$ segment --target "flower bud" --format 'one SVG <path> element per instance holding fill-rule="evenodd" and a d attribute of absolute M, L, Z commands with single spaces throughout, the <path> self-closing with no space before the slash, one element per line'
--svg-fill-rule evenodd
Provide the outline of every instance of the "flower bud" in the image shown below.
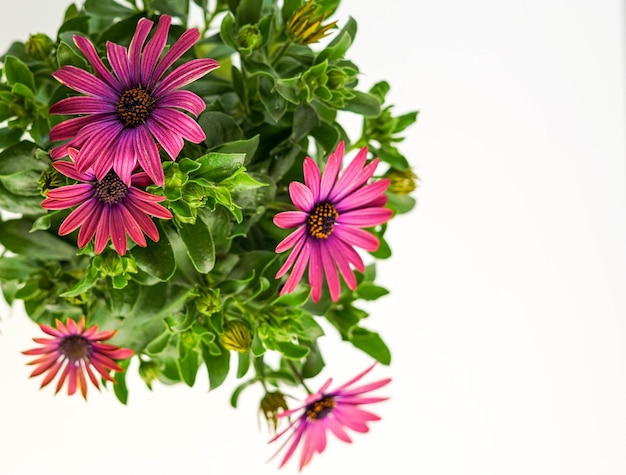
<path fill-rule="evenodd" d="M 221 339 L 222 343 L 225 348 L 239 352 L 244 353 L 250 350 L 252 337 L 248 325 L 241 321 L 234 321 L 224 324 L 224 332 Z"/>
<path fill-rule="evenodd" d="M 158 378 L 160 374 L 159 368 L 157 363 L 153 361 L 148 361 L 142 360 L 139 367 L 139 373 L 140 377 L 144 380 L 147 385 L 149 389 L 152 389 L 152 382 Z"/>
<path fill-rule="evenodd" d="M 328 30 L 334 28 L 337 22 L 336 21 L 322 26 L 322 22 L 328 17 L 329 12 L 319 14 L 319 8 L 310 0 L 297 10 L 294 13 L 287 24 L 286 28 L 287 34 L 294 42 L 305 45 L 306 44 L 316 43 L 329 34 Z"/>
<path fill-rule="evenodd" d="M 40 176 L 38 183 L 38 189 L 43 196 L 46 196 L 47 192 L 50 190 L 64 185 L 66 180 L 63 175 L 54 168 L 50 167 L 43 171 Z"/>
<path fill-rule="evenodd" d="M 221 307 L 221 302 L 219 294 L 219 289 L 206 289 L 196 298 L 196 307 L 199 312 L 204 315 L 209 316 L 215 313 L 220 311 Z"/>
<path fill-rule="evenodd" d="M 288 409 L 288 406 L 286 402 L 285 397 L 281 392 L 267 392 L 261 400 L 259 412 L 264 416 L 268 423 L 269 428 L 275 432 L 278 425 L 277 414 Z"/>
<path fill-rule="evenodd" d="M 262 34 L 257 25 L 247 24 L 242 27 L 239 31 L 238 35 L 237 40 L 241 48 L 251 51 L 255 49 L 261 45 L 263 39 Z"/>
<path fill-rule="evenodd" d="M 385 173 L 384 177 L 389 178 L 391 183 L 390 182 L 389 191 L 399 195 L 407 195 L 414 191 L 417 187 L 418 176 L 410 169 L 401 170 L 392 168 Z"/>
<path fill-rule="evenodd" d="M 55 46 L 52 40 L 46 35 L 42 33 L 38 33 L 30 36 L 25 45 L 26 53 L 31 57 L 35 59 L 42 60 L 47 59 Z"/>

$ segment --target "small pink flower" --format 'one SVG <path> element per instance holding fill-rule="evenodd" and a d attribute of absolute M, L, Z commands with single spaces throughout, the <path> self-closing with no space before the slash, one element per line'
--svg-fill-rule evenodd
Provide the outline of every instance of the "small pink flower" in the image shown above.
<path fill-rule="evenodd" d="M 384 193 L 390 183 L 389 179 L 381 179 L 368 184 L 380 160 L 375 159 L 366 164 L 367 148 L 363 147 L 339 177 L 344 151 L 344 145 L 342 141 L 330 156 L 322 175 L 315 161 L 308 157 L 303 160 L 304 183 L 292 182 L 289 187 L 290 196 L 298 210 L 278 213 L 274 218 L 274 223 L 281 228 L 297 228 L 275 247 L 277 254 L 293 248 L 290 255 L 276 275 L 279 279 L 291 269 L 291 273 L 281 291 L 281 295 L 293 291 L 301 279 L 308 265 L 308 279 L 312 289 L 312 301 L 320 301 L 324 275 L 328 285 L 332 301 L 338 301 L 340 294 L 340 274 L 350 289 L 354 290 L 357 284 L 352 266 L 362 273 L 366 267 L 354 248 L 358 247 L 368 251 L 375 251 L 380 243 L 376 237 L 362 228 L 372 227 L 386 222 L 393 214 L 392 210 L 384 207 L 387 199 Z"/>
<path fill-rule="evenodd" d="M 158 230 L 149 215 L 164 219 L 172 219 L 172 214 L 159 203 L 167 198 L 148 193 L 136 187 L 152 184 L 146 173 L 138 173 L 131 175 L 131 182 L 129 187 L 111 170 L 99 181 L 91 170 L 79 172 L 73 162 L 58 160 L 52 164 L 59 172 L 82 183 L 71 185 L 49 190 L 42 204 L 43 208 L 53 210 L 65 209 L 77 206 L 59 227 L 59 235 L 68 234 L 79 227 L 78 245 L 81 249 L 95 236 L 95 253 L 100 254 L 110 239 L 116 251 L 121 255 L 125 254 L 127 249 L 126 233 L 136 243 L 142 247 L 146 246 L 145 234 L 154 241 L 158 241 L 159 237 Z M 75 159 L 78 150 L 69 148 L 70 158 Z"/>
<path fill-rule="evenodd" d="M 94 369 L 103 379 L 114 382 L 109 371 L 123 372 L 125 370 L 114 361 L 128 358 L 133 355 L 134 351 L 109 344 L 102 343 L 115 335 L 116 330 L 99 332 L 96 324 L 84 330 L 85 322 L 84 316 L 77 324 L 73 319 L 67 319 L 65 326 L 60 320 L 56 320 L 56 328 L 39 323 L 41 330 L 53 338 L 32 338 L 42 346 L 21 353 L 38 357 L 27 364 L 36 366 L 30 377 L 34 377 L 46 373 L 40 388 L 47 386 L 61 371 L 56 388 L 57 394 L 67 380 L 68 395 L 73 395 L 78 389 L 86 400 L 87 394 L 87 384 L 85 372 L 94 386 L 99 389 L 99 384 Z"/>
<path fill-rule="evenodd" d="M 357 432 L 364 433 L 369 431 L 368 422 L 380 420 L 380 417 L 359 407 L 362 405 L 380 402 L 389 399 L 385 397 L 364 396 L 365 394 L 388 384 L 392 379 L 387 378 L 357 387 L 352 387 L 377 365 L 374 364 L 348 382 L 331 391 L 327 391 L 331 383 L 331 378 L 322 386 L 318 392 L 308 396 L 303 406 L 282 412 L 276 416 L 280 418 L 289 416 L 301 411 L 300 415 L 269 442 L 274 442 L 294 427 L 294 429 L 280 448 L 279 451 L 289 444 L 280 466 L 284 466 L 293 455 L 299 445 L 302 445 L 299 466 L 300 470 L 309 463 L 315 453 L 322 453 L 326 447 L 328 430 L 341 440 L 351 443 L 351 439 L 345 429 L 350 429 Z"/>
<path fill-rule="evenodd" d="M 197 28 L 186 30 L 161 58 L 165 48 L 172 18 L 167 15 L 161 15 L 154 35 L 146 42 L 153 25 L 152 21 L 141 18 L 128 48 L 107 41 L 107 56 L 112 72 L 106 67 L 89 39 L 75 34 L 74 41 L 92 66 L 94 74 L 70 65 L 63 66 L 52 75 L 67 87 L 84 94 L 63 99 L 50 108 L 50 114 L 80 115 L 54 126 L 49 133 L 52 141 L 70 140 L 50 151 L 53 159 L 65 157 L 69 146 L 81 149 L 76 161 L 76 168 L 80 173 L 92 168 L 99 181 L 103 180 L 112 168 L 125 184 L 130 184 L 130 176 L 138 163 L 157 185 L 164 185 L 164 176 L 157 142 L 172 159 L 176 159 L 184 144 L 183 138 L 198 144 L 205 139 L 205 134 L 199 126 L 185 111 L 197 116 L 206 108 L 204 101 L 193 92 L 180 89 L 220 66 L 215 60 L 207 58 L 194 59 L 179 66 L 163 78 L 167 70 L 199 40 L 200 34 Z"/>

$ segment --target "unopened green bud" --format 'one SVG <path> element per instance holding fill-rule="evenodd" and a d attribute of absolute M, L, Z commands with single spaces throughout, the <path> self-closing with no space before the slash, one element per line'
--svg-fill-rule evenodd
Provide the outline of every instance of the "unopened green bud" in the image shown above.
<path fill-rule="evenodd" d="M 224 332 L 221 339 L 222 343 L 225 348 L 239 352 L 244 353 L 250 350 L 252 337 L 249 326 L 241 321 L 234 321 L 224 324 Z"/>
<path fill-rule="evenodd" d="M 287 410 L 288 406 L 286 402 L 285 397 L 281 392 L 267 392 L 261 401 L 259 412 L 263 415 L 268 422 L 269 429 L 275 432 L 278 424 L 277 415 L 281 412 Z"/>
<path fill-rule="evenodd" d="M 25 45 L 26 53 L 31 57 L 35 59 L 42 60 L 47 59 L 55 46 L 52 40 L 46 35 L 42 33 L 38 33 L 30 36 Z"/>
<path fill-rule="evenodd" d="M 263 39 L 262 34 L 257 25 L 251 24 L 247 24 L 242 27 L 239 31 L 238 35 L 237 40 L 241 48 L 251 51 L 255 49 L 261 45 Z"/>
<path fill-rule="evenodd" d="M 52 189 L 57 188 L 64 185 L 66 180 L 63 175 L 54 168 L 50 167 L 41 173 L 38 184 L 38 189 L 43 196 L 46 196 L 47 192 Z"/>
<path fill-rule="evenodd" d="M 201 293 L 196 300 L 196 307 L 198 311 L 204 315 L 210 316 L 214 313 L 219 312 L 221 308 L 221 302 L 219 294 L 219 289 L 205 289 Z"/>
<path fill-rule="evenodd" d="M 399 170 L 393 168 L 385 173 L 384 177 L 390 179 L 389 191 L 399 195 L 407 195 L 414 191 L 417 187 L 418 176 L 410 169 Z"/>
<path fill-rule="evenodd" d="M 153 361 L 146 361 L 142 360 L 139 367 L 139 373 L 140 377 L 144 380 L 147 385 L 149 389 L 152 389 L 152 382 L 158 378 L 160 374 L 160 371 L 157 363 Z"/>

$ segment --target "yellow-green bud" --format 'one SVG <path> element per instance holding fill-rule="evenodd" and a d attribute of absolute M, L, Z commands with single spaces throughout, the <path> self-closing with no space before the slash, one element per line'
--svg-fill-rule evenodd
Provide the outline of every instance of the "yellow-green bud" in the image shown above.
<path fill-rule="evenodd" d="M 221 303 L 219 293 L 219 289 L 205 289 L 201 293 L 196 300 L 196 307 L 198 311 L 204 315 L 209 316 L 213 314 L 220 311 L 221 307 Z"/>
<path fill-rule="evenodd" d="M 239 45 L 243 48 L 251 51 L 255 49 L 261 45 L 263 39 L 262 34 L 257 25 L 251 24 L 247 24 L 242 27 L 239 31 L 237 39 Z"/>
<path fill-rule="evenodd" d="M 281 392 L 267 392 L 261 401 L 259 412 L 263 415 L 268 422 L 269 429 L 275 432 L 278 424 L 277 417 L 278 413 L 287 410 L 288 406 L 286 402 L 285 397 Z"/>
<path fill-rule="evenodd" d="M 52 40 L 46 35 L 42 33 L 31 35 L 30 36 L 25 45 L 26 53 L 31 57 L 35 59 L 44 60 L 49 57 L 50 54 L 54 48 L 54 44 Z"/>
<path fill-rule="evenodd" d="M 152 389 L 152 382 L 158 378 L 160 374 L 160 371 L 157 363 L 153 361 L 146 361 L 142 360 L 139 367 L 139 373 L 140 377 L 144 380 L 147 385 L 149 389 Z"/>
<path fill-rule="evenodd" d="M 222 343 L 225 348 L 239 352 L 244 353 L 250 350 L 252 338 L 249 326 L 245 323 L 241 321 L 233 321 L 225 324 L 224 327 L 224 332 L 221 338 Z"/>
<path fill-rule="evenodd" d="M 316 43 L 329 34 L 329 30 L 336 26 L 336 21 L 326 25 L 321 25 L 328 15 L 329 11 L 319 15 L 319 8 L 310 0 L 297 10 L 294 13 L 287 24 L 286 29 L 288 36 L 295 42 L 301 44 L 307 44 Z"/>
<path fill-rule="evenodd" d="M 390 192 L 400 195 L 407 195 L 414 191 L 417 187 L 417 182 L 419 179 L 413 171 L 409 169 L 400 170 L 396 169 L 391 169 L 385 173 L 384 177 L 389 178 L 391 182 L 389 189 Z"/>
<path fill-rule="evenodd" d="M 65 179 L 63 175 L 54 168 L 50 167 L 43 171 L 40 176 L 38 184 L 38 188 L 41 194 L 45 197 L 49 190 L 65 185 Z"/>

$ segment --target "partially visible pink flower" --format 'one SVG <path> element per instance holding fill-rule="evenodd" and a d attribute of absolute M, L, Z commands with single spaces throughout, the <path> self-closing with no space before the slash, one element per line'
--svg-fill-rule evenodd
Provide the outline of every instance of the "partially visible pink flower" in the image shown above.
<path fill-rule="evenodd" d="M 34 377 L 46 373 L 41 388 L 47 385 L 60 373 L 56 388 L 57 394 L 66 382 L 68 394 L 72 395 L 78 390 L 86 400 L 87 396 L 87 383 L 85 372 L 94 386 L 99 389 L 99 384 L 96 374 L 108 381 L 115 382 L 109 371 L 121 372 L 125 370 L 114 361 L 128 358 L 135 353 L 131 350 L 104 343 L 115 335 L 116 330 L 98 332 L 98 325 L 93 325 L 85 330 L 85 320 L 83 316 L 78 323 L 71 319 L 67 319 L 65 326 L 60 320 L 56 320 L 56 328 L 39 323 L 40 330 L 53 338 L 32 338 L 42 346 L 22 352 L 23 354 L 38 357 L 26 364 L 37 365 L 29 377 Z"/>
<path fill-rule="evenodd" d="M 312 158 L 305 157 L 303 165 L 305 183 L 292 182 L 289 187 L 290 196 L 298 210 L 278 213 L 274 218 L 274 223 L 281 228 L 297 228 L 275 247 L 277 254 L 293 248 L 290 255 L 276 275 L 279 279 L 291 269 L 291 273 L 281 291 L 281 295 L 293 291 L 301 279 L 308 265 L 308 279 L 312 289 L 312 301 L 320 301 L 324 275 L 327 282 L 332 300 L 337 301 L 340 295 L 339 272 L 349 288 L 354 290 L 357 284 L 352 267 L 363 273 L 365 267 L 361 258 L 354 248 L 358 247 L 368 251 L 375 251 L 379 246 L 379 241 L 374 235 L 362 229 L 382 224 L 392 217 L 392 210 L 384 207 L 387 200 L 384 194 L 390 183 L 389 179 L 380 179 L 368 184 L 379 162 L 377 158 L 366 164 L 367 148 L 363 147 L 340 175 L 345 143 L 341 142 L 329 158 L 322 174 Z"/>
<path fill-rule="evenodd" d="M 65 209 L 77 206 L 59 227 L 59 235 L 66 235 L 80 227 L 77 244 L 81 249 L 95 236 L 95 254 L 101 253 L 110 239 L 119 255 L 125 254 L 127 249 L 127 233 L 138 246 L 146 247 L 145 234 L 154 241 L 159 241 L 158 231 L 150 216 L 171 220 L 172 214 L 159 203 L 167 198 L 148 193 L 138 188 L 151 184 L 149 177 L 143 172 L 131 175 L 131 182 L 129 187 L 111 170 L 99 181 L 91 170 L 79 172 L 73 162 L 58 160 L 52 164 L 58 171 L 80 183 L 49 190 L 42 204 L 43 208 L 53 210 Z M 78 150 L 69 149 L 70 158 L 75 159 Z"/>
<path fill-rule="evenodd" d="M 184 144 L 183 138 L 198 144 L 206 138 L 196 121 L 182 111 L 198 116 L 206 107 L 204 101 L 192 92 L 181 88 L 219 67 L 215 60 L 207 58 L 194 59 L 181 65 L 164 77 L 167 70 L 199 40 L 200 34 L 197 28 L 186 30 L 162 57 L 172 18 L 163 14 L 151 39 L 145 42 L 154 24 L 144 17 L 139 22 L 128 49 L 111 41 L 106 44 L 107 56 L 112 73 L 104 64 L 90 40 L 76 34 L 73 40 L 92 66 L 94 74 L 70 65 L 63 66 L 53 74 L 56 79 L 70 88 L 84 94 L 63 99 L 50 108 L 50 114 L 80 115 L 54 126 L 49 133 L 52 141 L 70 140 L 50 151 L 53 159 L 65 157 L 69 146 L 79 148 L 80 152 L 76 160 L 76 169 L 81 173 L 91 168 L 102 181 L 112 168 L 127 186 L 137 162 L 158 186 L 164 185 L 164 177 L 157 142 L 172 159 L 176 159 Z"/>
<path fill-rule="evenodd" d="M 279 467 L 284 466 L 294 454 L 299 445 L 301 445 L 299 468 L 300 470 L 309 463 L 316 452 L 321 453 L 325 450 L 327 441 L 327 432 L 330 432 L 343 441 L 349 443 L 353 442 L 345 429 L 349 429 L 361 433 L 369 432 L 368 422 L 380 420 L 380 417 L 359 407 L 362 405 L 375 403 L 387 400 L 387 397 L 373 397 L 365 394 L 388 384 L 392 380 L 388 378 L 356 387 L 353 386 L 374 368 L 374 364 L 348 382 L 332 390 L 328 390 L 332 380 L 330 379 L 315 393 L 308 396 L 304 405 L 278 414 L 278 418 L 289 417 L 296 413 L 301 412 L 299 416 L 294 420 L 282 431 L 269 441 L 275 442 L 293 427 L 293 430 L 278 451 L 289 445 Z"/>

